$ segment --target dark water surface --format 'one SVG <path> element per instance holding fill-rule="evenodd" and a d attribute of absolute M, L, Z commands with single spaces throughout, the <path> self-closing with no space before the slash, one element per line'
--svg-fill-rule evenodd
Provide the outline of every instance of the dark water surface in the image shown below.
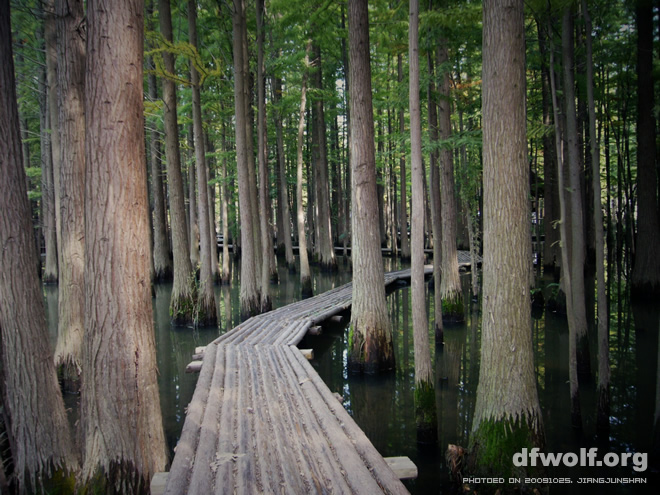
<path fill-rule="evenodd" d="M 396 371 L 385 376 L 356 376 L 347 374 L 347 325 L 325 325 L 322 336 L 304 338 L 301 347 L 314 348 L 315 358 L 311 363 L 331 390 L 343 396 L 346 408 L 383 456 L 408 456 L 419 466 L 418 480 L 404 482 L 411 492 L 419 494 L 455 493 L 443 455 L 449 443 L 468 447 L 479 374 L 480 316 L 478 304 L 471 304 L 468 291 L 470 274 L 462 276 L 466 306 L 466 322 L 445 328 L 444 345 L 430 349 L 435 367 L 439 445 L 430 447 L 418 445 L 414 411 L 414 364 L 410 292 L 408 287 L 397 289 L 388 296 L 388 308 L 393 324 L 396 353 Z M 570 427 L 568 376 L 568 332 L 566 319 L 547 311 L 535 315 L 532 324 L 537 381 L 546 434 L 547 451 L 557 453 L 579 452 L 581 448 L 597 447 L 599 460 L 608 452 L 620 454 L 627 452 L 647 453 L 648 468 L 643 472 L 633 471 L 631 459 L 628 467 L 559 467 L 550 469 L 547 476 L 571 478 L 572 484 L 550 484 L 550 493 L 656 493 L 651 483 L 658 480 L 657 461 L 652 459 L 654 414 L 660 410 L 660 390 L 656 391 L 658 368 L 658 336 L 660 313 L 657 308 L 620 311 L 612 304 L 610 337 L 611 381 L 611 430 L 608 438 L 599 438 L 595 431 L 596 380 L 580 389 L 584 428 L 581 434 Z M 169 321 L 170 285 L 156 285 L 154 313 L 163 422 L 170 455 L 178 440 L 185 417 L 185 410 L 193 394 L 198 375 L 183 373 L 197 346 L 205 345 L 239 323 L 238 277 L 236 268 L 231 287 L 216 287 L 219 320 L 218 327 L 196 329 L 171 327 Z M 280 269 L 280 282 L 271 286 L 274 308 L 300 299 L 299 274 L 289 275 L 285 269 Z M 314 293 L 318 294 L 350 281 L 351 273 L 341 262 L 339 274 L 323 274 L 313 269 Z M 53 345 L 56 337 L 57 289 L 46 287 L 47 310 Z M 597 478 L 642 478 L 648 480 L 646 485 L 596 483 L 578 484 L 580 477 Z M 596 369 L 595 330 L 592 334 L 592 370 Z M 427 290 L 428 314 L 433 315 L 433 294 Z M 397 263 L 386 258 L 386 270 L 398 269 Z M 433 343 L 433 323 L 430 317 L 429 332 Z M 69 396 L 68 404 L 76 402 Z"/>

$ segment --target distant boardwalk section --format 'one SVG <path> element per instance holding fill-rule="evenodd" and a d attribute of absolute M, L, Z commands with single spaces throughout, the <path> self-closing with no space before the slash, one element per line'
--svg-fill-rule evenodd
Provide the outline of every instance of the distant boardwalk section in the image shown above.
<path fill-rule="evenodd" d="M 186 419 L 167 480 L 166 494 L 285 493 L 289 494 L 334 493 L 368 494 L 381 493 L 408 493 L 399 478 L 321 379 L 296 346 L 309 330 L 350 307 L 352 286 L 348 285 L 249 319 L 206 346 L 199 378 L 194 395 L 188 407 Z M 410 270 L 386 273 L 385 285 L 410 278 Z"/>

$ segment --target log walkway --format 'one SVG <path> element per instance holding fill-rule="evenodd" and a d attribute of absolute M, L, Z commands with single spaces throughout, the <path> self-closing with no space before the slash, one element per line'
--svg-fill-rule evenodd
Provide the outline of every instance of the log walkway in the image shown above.
<path fill-rule="evenodd" d="M 341 493 L 407 493 L 406 488 L 296 346 L 309 330 L 350 307 L 353 287 L 349 284 L 249 319 L 206 346 L 196 389 L 187 410 L 186 418 L 167 481 L 165 494 Z M 410 278 L 410 269 L 385 274 L 386 286 Z"/>

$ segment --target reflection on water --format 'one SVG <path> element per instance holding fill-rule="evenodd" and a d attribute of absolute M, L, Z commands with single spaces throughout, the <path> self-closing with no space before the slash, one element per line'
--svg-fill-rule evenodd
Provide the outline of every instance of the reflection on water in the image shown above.
<path fill-rule="evenodd" d="M 396 371 L 386 376 L 356 376 L 347 374 L 347 324 L 327 323 L 321 336 L 305 337 L 300 346 L 314 348 L 316 357 L 312 364 L 331 390 L 342 395 L 346 408 L 383 456 L 409 456 L 419 468 L 419 479 L 405 483 L 412 493 L 451 493 L 451 486 L 444 458 L 447 443 L 468 447 L 479 373 L 480 317 L 478 306 L 469 303 L 469 275 L 463 275 L 463 283 L 467 314 L 463 324 L 445 328 L 444 345 L 431 349 L 435 369 L 439 445 L 435 447 L 417 446 L 413 397 L 414 369 L 410 291 L 406 286 L 387 295 L 388 308 L 393 324 L 397 364 Z M 584 432 L 580 435 L 571 428 L 568 395 L 568 332 L 565 318 L 546 312 L 533 320 L 532 327 L 538 388 L 544 418 L 548 452 L 578 452 L 581 447 L 599 447 L 600 458 L 608 451 L 619 453 L 630 451 L 652 453 L 653 421 L 656 402 L 659 315 L 657 310 L 636 309 L 632 312 L 612 307 L 611 313 L 610 347 L 611 357 L 611 430 L 608 438 L 598 439 L 595 432 L 596 381 L 581 387 Z M 239 323 L 238 265 L 236 263 L 231 287 L 215 286 L 219 322 L 216 328 L 171 328 L 169 320 L 170 285 L 162 284 L 155 287 L 154 317 L 163 421 L 170 455 L 180 435 L 187 405 L 191 400 L 198 375 L 183 373 L 197 346 L 205 345 Z M 650 478 L 650 471 L 638 473 L 628 468 L 575 468 L 552 469 L 549 475 L 572 477 L 574 485 L 552 485 L 550 493 L 646 493 L 650 487 L 589 485 L 577 485 L 577 477 L 644 476 Z M 279 283 L 271 285 L 273 307 L 280 307 L 300 298 L 299 273 L 291 275 L 281 267 Z M 314 293 L 318 294 L 350 281 L 350 272 L 339 257 L 340 272 L 327 274 L 313 270 Z M 57 289 L 45 287 L 51 342 L 55 345 L 57 312 Z M 592 368 L 597 367 L 595 335 L 592 331 Z M 396 261 L 385 259 L 387 271 L 400 268 Z M 433 315 L 433 296 L 429 292 L 427 299 L 428 314 Z M 430 342 L 434 341 L 432 318 L 429 322 Z"/>

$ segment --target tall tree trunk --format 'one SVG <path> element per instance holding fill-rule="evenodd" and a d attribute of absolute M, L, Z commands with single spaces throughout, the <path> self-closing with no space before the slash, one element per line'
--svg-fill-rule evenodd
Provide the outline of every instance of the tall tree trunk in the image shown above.
<path fill-rule="evenodd" d="M 307 95 L 307 83 L 309 68 L 309 54 L 311 50 L 311 41 L 308 41 L 304 60 L 305 70 L 302 80 L 301 89 L 301 98 L 297 139 L 297 180 L 296 193 L 298 242 L 299 248 L 301 289 L 303 297 L 310 297 L 313 293 L 311 274 L 308 257 L 307 242 L 305 230 L 305 215 L 303 207 L 303 144 L 305 124 L 306 103 Z"/>
<path fill-rule="evenodd" d="M 531 312 L 529 290 L 529 276 L 531 252 L 529 224 L 529 181 L 526 146 L 524 9 L 522 0 L 487 0 L 484 4 L 483 66 L 484 242 L 482 352 L 476 403 L 472 427 L 470 463 L 474 463 L 473 472 L 507 478 L 513 474 L 512 455 L 524 448 L 543 447 L 544 441 L 542 418 L 537 391 L 531 333 Z M 504 323 L 507 329 L 507 339 L 501 338 Z M 517 468 L 514 476 L 521 476 Z"/>
<path fill-rule="evenodd" d="M 195 319 L 195 324 L 202 326 L 213 326 L 217 324 L 217 315 L 212 268 L 212 250 L 211 243 L 216 241 L 211 239 L 211 228 L 209 220 L 208 169 L 206 161 L 206 151 L 202 121 L 200 77 L 195 67 L 191 64 L 192 107 L 195 157 L 197 177 L 200 260 L 200 272 L 198 294 Z M 197 44 L 196 0 L 188 0 L 188 21 L 189 41 L 196 50 Z"/>
<path fill-rule="evenodd" d="M 460 322 L 464 320 L 465 316 L 458 265 L 457 242 L 457 203 L 454 190 L 454 171 L 452 150 L 444 147 L 440 151 L 441 194 L 442 208 L 442 279 L 440 288 L 443 302 L 443 318 L 448 322 Z M 445 69 L 439 79 L 438 126 L 438 136 L 441 141 L 449 139 L 451 134 L 450 73 Z M 446 66 L 448 60 L 447 41 L 441 40 L 436 52 L 436 67 L 440 70 Z"/>
<path fill-rule="evenodd" d="M 337 270 L 337 264 L 333 246 L 331 222 L 330 196 L 325 115 L 322 95 L 323 85 L 323 76 L 320 47 L 316 44 L 313 48 L 315 70 L 313 74 L 314 85 L 319 94 L 314 101 L 312 109 L 313 119 L 313 130 L 317 147 L 315 170 L 316 200 L 317 211 L 316 220 L 318 231 L 319 262 L 323 270 L 333 271 Z"/>
<path fill-rule="evenodd" d="M 188 201 L 189 207 L 188 211 L 189 219 L 188 225 L 189 229 L 189 243 L 190 259 L 192 268 L 195 272 L 198 270 L 200 261 L 200 227 L 198 219 L 198 198 L 196 190 L 197 176 L 195 150 L 195 146 L 194 131 L 192 123 L 188 125 L 188 137 L 187 139 L 188 149 L 186 153 L 188 165 Z"/>
<path fill-rule="evenodd" d="M 262 256 L 262 263 L 258 270 L 260 275 L 260 297 L 261 312 L 266 312 L 272 310 L 272 302 L 270 294 L 271 268 L 271 259 L 274 255 L 270 221 L 271 211 L 269 204 L 270 185 L 268 169 L 268 161 L 266 117 L 264 45 L 264 21 L 265 11 L 264 0 L 257 0 L 256 5 L 257 31 L 257 101 L 258 109 L 257 122 L 259 178 L 260 225 Z"/>
<path fill-rule="evenodd" d="M 584 211 L 582 193 L 576 109 L 575 105 L 574 72 L 573 14 L 570 8 L 566 8 L 562 20 L 562 54 L 564 69 L 564 102 L 566 110 L 566 143 L 570 193 L 570 263 L 571 277 L 573 305 L 578 365 L 578 372 L 581 379 L 588 379 L 590 374 L 589 351 L 585 302 L 585 285 L 584 274 L 585 256 Z"/>
<path fill-rule="evenodd" d="M 73 489 L 78 463 L 75 455 L 68 421 L 58 383 L 54 362 L 49 343 L 42 292 L 35 267 L 37 266 L 25 171 L 23 167 L 11 37 L 9 2 L 0 2 L 0 175 L 3 181 L 3 190 L 0 196 L 0 322 L 0 393 L 13 463 L 16 493 L 46 492 L 54 487 L 50 481 L 55 478 L 62 480 L 69 489 Z"/>
<path fill-rule="evenodd" d="M 384 283 L 384 272 L 378 232 L 377 213 L 378 204 L 376 186 L 376 174 L 370 61 L 369 56 L 369 25 L 367 0 L 349 0 L 348 7 L 350 70 L 350 161 L 352 169 L 352 199 L 351 203 L 353 279 L 352 305 L 349 338 L 348 361 L 350 370 L 370 373 L 394 369 L 395 363 L 391 324 L 386 305 Z"/>
<path fill-rule="evenodd" d="M 249 122 L 246 99 L 246 74 L 244 70 L 244 46 L 247 42 L 244 29 L 245 19 L 243 0 L 234 0 L 233 21 L 233 52 L 235 72 L 234 90 L 235 100 L 236 130 L 236 143 L 240 213 L 241 257 L 240 312 L 243 319 L 258 313 L 260 308 L 260 300 L 257 282 L 257 268 L 255 247 L 253 206 L 250 192 L 251 188 L 250 184 L 248 136 L 246 130 Z"/>
<path fill-rule="evenodd" d="M 222 160 L 220 197 L 221 208 L 223 245 L 222 254 L 221 283 L 228 286 L 231 278 L 229 260 L 229 228 L 228 205 L 229 201 L 227 183 L 228 179 L 227 174 L 227 152 L 229 152 L 226 135 L 226 125 L 223 120 L 222 127 L 222 150 L 224 153 Z M 233 247 L 236 251 L 236 246 Z"/>
<path fill-rule="evenodd" d="M 193 314 L 195 298 L 193 274 L 189 251 L 188 232 L 185 209 L 179 145 L 179 135 L 177 119 L 177 102 L 175 81 L 166 76 L 163 80 L 164 123 L 165 133 L 165 154 L 167 166 L 167 180 L 169 196 L 174 273 L 172 292 L 170 303 L 170 315 L 174 324 L 179 325 L 186 325 L 192 323 L 194 318 Z M 159 0 L 159 17 L 161 34 L 167 42 L 172 43 L 173 39 L 170 4 L 170 0 Z M 172 53 L 164 51 L 162 55 L 165 70 L 173 77 L 175 73 L 174 58 Z"/>
<path fill-rule="evenodd" d="M 593 55 L 591 34 L 592 26 L 586 0 L 582 0 L 582 9 L 585 22 L 586 42 L 586 84 L 589 118 L 589 134 L 591 161 L 593 168 L 592 174 L 593 192 L 593 210 L 595 231 L 597 302 L 598 349 L 598 385 L 597 414 L 597 430 L 605 433 L 609 431 L 610 401 L 609 321 L 609 315 L 605 276 L 605 250 L 604 231 L 601 194 L 600 154 L 596 129 L 596 115 L 594 95 Z"/>
<path fill-rule="evenodd" d="M 89 0 L 87 20 L 88 57 L 86 74 L 87 160 L 85 213 L 89 220 L 86 225 L 85 291 L 87 295 L 85 317 L 86 330 L 83 358 L 85 374 L 81 406 L 81 428 L 84 440 L 83 482 L 94 492 L 147 493 L 152 474 L 165 470 L 167 459 L 158 388 L 150 277 L 149 214 L 146 179 L 143 115 L 143 21 L 144 5 L 141 0 L 125 0 L 109 9 Z"/>
<path fill-rule="evenodd" d="M 437 415 L 435 403 L 435 392 L 433 367 L 431 363 L 427 313 L 426 313 L 424 277 L 424 242 L 425 216 L 424 171 L 422 162 L 421 114 L 419 93 L 420 89 L 419 48 L 418 36 L 419 14 L 419 0 L 410 0 L 409 11 L 409 100 L 411 147 L 412 205 L 411 215 L 412 219 L 411 231 L 412 263 L 411 274 L 415 375 L 415 403 L 418 443 L 437 443 Z"/>
<path fill-rule="evenodd" d="M 50 125 L 50 138 L 52 165 L 52 186 L 53 204 L 55 219 L 54 225 L 57 250 L 56 258 L 57 270 L 53 282 L 59 282 L 59 252 L 61 244 L 61 224 L 59 184 L 60 178 L 60 166 L 61 152 L 59 130 L 59 93 L 57 71 L 57 48 L 58 44 L 56 15 L 55 14 L 55 0 L 47 0 L 45 6 L 45 19 L 44 23 L 48 94 L 48 105 Z"/>
<path fill-rule="evenodd" d="M 566 296 L 566 301 L 569 330 L 569 358 L 568 362 L 569 372 L 569 388 L 571 408 L 571 422 L 574 427 L 580 428 L 582 423 L 579 394 L 577 356 L 577 344 L 575 314 L 573 310 L 572 281 L 569 259 L 569 246 L 567 222 L 567 202 L 565 187 L 559 187 L 560 227 L 562 276 L 562 282 Z M 555 141 L 558 177 L 558 184 L 565 185 L 564 172 L 564 157 L 562 141 L 562 125 L 559 115 L 559 108 L 554 70 L 554 46 L 552 38 L 552 27 L 548 20 L 548 31 L 550 38 L 550 81 L 553 111 L 553 117 L 555 125 Z"/>
<path fill-rule="evenodd" d="M 440 192 L 440 174 L 438 164 L 438 152 L 434 147 L 430 154 L 429 182 L 431 201 L 432 232 L 433 238 L 433 267 L 434 317 L 435 339 L 436 345 L 441 345 L 443 341 L 442 300 L 441 286 L 442 274 L 442 266 L 441 262 L 442 256 L 442 220 L 441 211 L 442 206 Z M 438 127 L 436 97 L 436 89 L 433 76 L 428 83 L 427 95 L 428 105 L 429 138 L 432 144 L 438 141 Z M 427 62 L 429 74 L 435 75 L 432 53 L 430 49 L 427 53 Z"/>
<path fill-rule="evenodd" d="M 65 381 L 78 379 L 80 371 L 81 348 L 85 329 L 84 322 L 84 312 L 85 296 L 83 288 L 85 253 L 84 181 L 85 177 L 85 130 L 84 93 L 85 43 L 81 25 L 85 14 L 82 0 L 70 1 L 56 0 L 58 42 L 58 82 L 60 98 L 59 116 L 60 156 L 60 166 L 59 195 L 60 199 L 59 288 L 59 310 L 58 339 L 55 354 L 55 366 L 61 366 Z"/>
<path fill-rule="evenodd" d="M 408 235 L 407 197 L 407 179 L 405 153 L 405 144 L 402 143 L 400 151 L 400 223 L 399 228 L 400 232 L 401 260 L 410 260 L 411 256 L 410 245 Z M 405 132 L 404 109 L 400 108 L 398 113 L 399 121 L 399 131 L 402 138 Z M 399 85 L 403 82 L 403 75 L 402 54 L 398 54 L 397 58 L 398 78 Z"/>
<path fill-rule="evenodd" d="M 638 102 L 637 125 L 637 184 L 638 196 L 637 215 L 638 223 L 634 264 L 632 279 L 632 290 L 636 298 L 655 303 L 660 295 L 660 259 L 657 255 L 657 248 L 660 243 L 660 220 L 658 206 L 658 180 L 656 164 L 656 124 L 654 114 L 653 41 L 653 7 L 652 0 L 637 0 L 635 13 L 638 34 L 637 47 L 637 94 Z"/>
<path fill-rule="evenodd" d="M 278 106 L 281 100 L 282 87 L 280 77 L 274 77 L 273 82 L 273 99 L 276 110 L 276 116 L 275 120 L 276 130 L 277 155 L 279 171 L 279 182 L 278 186 L 281 200 L 279 207 L 282 211 L 283 223 L 283 237 L 285 260 L 289 272 L 295 272 L 295 263 L 292 245 L 291 218 L 289 203 L 288 185 L 286 169 L 286 164 L 282 124 L 282 116 Z"/>
<path fill-rule="evenodd" d="M 168 234 L 167 229 L 167 210 L 164 195 L 162 172 L 161 150 L 159 134 L 154 121 L 150 130 L 150 137 L 149 141 L 150 149 L 151 186 L 153 206 L 153 255 L 154 281 L 171 281 L 173 276 L 172 262 L 170 258 Z M 149 74 L 148 79 L 149 98 L 153 101 L 158 101 L 158 90 L 156 74 Z M 149 65 L 153 68 L 153 61 L 150 56 Z"/>
<path fill-rule="evenodd" d="M 209 217 L 209 224 L 211 243 L 211 271 L 213 283 L 216 284 L 220 282 L 220 273 L 218 261 L 217 236 L 216 223 L 216 205 L 217 187 L 215 182 L 217 171 L 217 161 L 214 159 L 211 163 L 207 162 L 209 174 L 208 178 L 209 182 L 207 185 L 209 208 L 208 207 Z M 212 154 L 215 148 L 208 131 L 205 135 L 205 140 L 207 153 Z"/>
<path fill-rule="evenodd" d="M 49 94 L 47 83 L 47 68 L 44 67 L 39 76 L 39 83 L 40 95 L 39 99 L 40 111 L 40 129 L 41 163 L 42 173 L 41 177 L 42 197 L 42 223 L 45 246 L 45 261 L 43 275 L 43 282 L 47 284 L 58 283 L 57 242 L 55 208 L 54 198 L 55 194 L 53 176 L 52 140 L 48 131 L 50 127 Z"/>

